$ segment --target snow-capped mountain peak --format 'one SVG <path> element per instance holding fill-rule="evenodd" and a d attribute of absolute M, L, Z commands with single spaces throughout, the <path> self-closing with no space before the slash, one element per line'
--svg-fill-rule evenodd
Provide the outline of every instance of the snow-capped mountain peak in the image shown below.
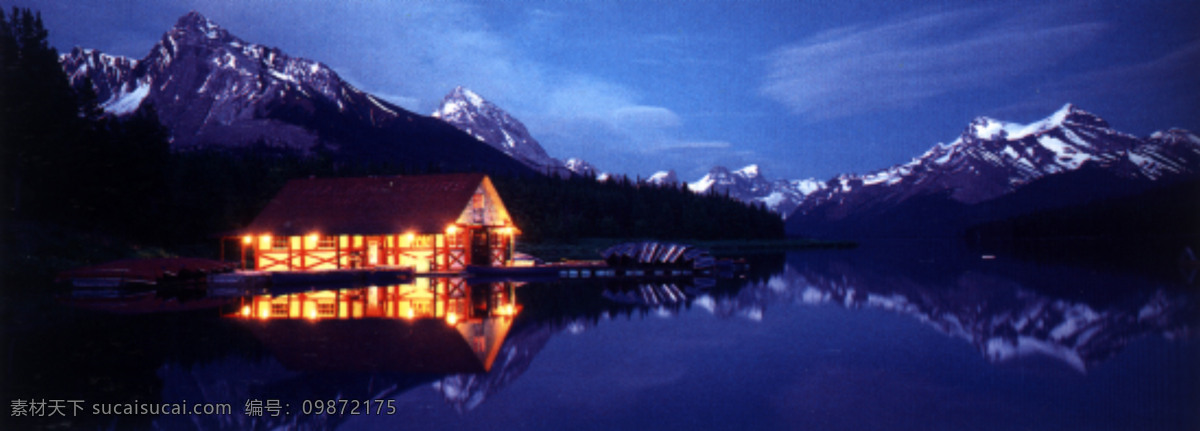
<path fill-rule="evenodd" d="M 465 87 L 458 86 L 445 96 L 439 108 L 431 114 L 434 118 L 438 118 L 469 134 L 532 168 L 542 172 L 557 172 L 565 168 L 562 162 L 549 156 L 537 141 L 530 134 L 524 124 L 502 109 Z"/>
<path fill-rule="evenodd" d="M 649 184 L 663 186 L 674 186 L 680 183 L 678 176 L 674 170 L 669 170 L 665 171 L 660 171 L 651 175 L 645 182 Z"/>
<path fill-rule="evenodd" d="M 587 161 L 577 158 L 568 158 L 563 164 L 567 170 L 574 174 L 584 176 L 596 176 L 601 175 L 595 167 Z"/>
<path fill-rule="evenodd" d="M 731 197 L 752 204 L 761 204 L 785 218 L 805 196 L 825 188 L 825 184 L 814 179 L 798 180 L 768 180 L 759 165 L 751 164 L 735 171 L 716 165 L 704 177 L 687 185 L 693 193 L 726 193 Z"/>
<path fill-rule="evenodd" d="M 915 198 L 922 202 L 945 201 L 939 204 L 949 207 L 973 206 L 1012 194 L 1034 182 L 1078 171 L 1097 172 L 1134 182 L 1153 181 L 1165 177 L 1200 173 L 1200 138 L 1186 131 L 1177 130 L 1161 132 L 1144 139 L 1113 130 L 1104 119 L 1068 103 L 1048 117 L 1028 124 L 1011 123 L 980 116 L 969 124 L 957 139 L 949 144 L 938 144 L 910 162 L 862 175 L 844 174 L 831 179 L 829 188 L 806 195 L 788 222 L 796 225 L 815 218 L 829 221 L 863 217 L 865 213 L 882 214 L 889 208 L 899 206 Z M 1070 201 L 1071 196 L 1060 196 L 1062 202 Z"/>
<path fill-rule="evenodd" d="M 217 40 L 229 37 L 229 33 L 214 23 L 198 12 L 193 10 L 178 19 L 171 31 L 186 34 L 202 35 L 209 39 Z"/>
<path fill-rule="evenodd" d="M 742 176 L 746 178 L 755 178 L 760 176 L 758 164 L 752 164 L 742 168 L 735 172 L 735 174 Z"/>
<path fill-rule="evenodd" d="M 1108 122 L 1071 104 L 1067 103 L 1054 113 L 1044 119 L 1027 124 L 1014 123 L 1002 121 L 986 117 L 978 117 L 972 121 L 957 143 L 972 138 L 979 140 L 990 140 L 1003 139 L 1013 141 L 1020 140 L 1030 136 L 1036 136 L 1058 128 L 1071 127 L 1109 128 Z"/>

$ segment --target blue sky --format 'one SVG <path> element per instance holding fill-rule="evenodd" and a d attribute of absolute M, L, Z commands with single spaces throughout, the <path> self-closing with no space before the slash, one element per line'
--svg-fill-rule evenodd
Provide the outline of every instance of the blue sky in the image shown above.
<path fill-rule="evenodd" d="M 1068 101 L 1105 118 L 1117 129 L 1139 135 L 1171 127 L 1200 131 L 1200 1 L 949 2 L 801 1 L 398 1 L 364 0 L 345 2 L 285 1 L 4 1 L 6 10 L 13 5 L 41 10 L 53 43 L 61 52 L 77 45 L 141 59 L 178 17 L 193 9 L 247 41 L 280 47 L 288 54 L 322 61 L 355 86 L 427 115 L 454 86 L 465 85 L 520 118 L 553 157 L 582 157 L 606 171 L 646 176 L 658 170 L 675 169 L 684 180 L 694 181 L 715 164 L 735 167 L 757 162 L 770 178 L 828 178 L 842 172 L 864 173 L 907 161 L 933 145 L 955 139 L 973 117 L 982 116 L 1027 123 L 1047 116 Z"/>

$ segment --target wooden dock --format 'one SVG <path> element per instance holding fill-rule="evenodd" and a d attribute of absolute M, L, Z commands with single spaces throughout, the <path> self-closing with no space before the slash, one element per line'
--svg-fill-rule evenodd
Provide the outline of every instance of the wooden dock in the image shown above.
<path fill-rule="evenodd" d="M 233 288 L 237 289 L 263 287 L 291 287 L 332 285 L 355 286 L 404 284 L 412 282 L 415 275 L 413 268 L 403 267 L 386 267 L 370 269 L 354 269 L 311 271 L 239 271 L 210 275 L 208 279 L 209 289 Z"/>

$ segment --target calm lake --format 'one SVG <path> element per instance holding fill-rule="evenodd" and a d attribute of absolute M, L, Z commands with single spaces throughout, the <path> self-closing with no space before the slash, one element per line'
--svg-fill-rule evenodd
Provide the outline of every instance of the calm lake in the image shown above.
<path fill-rule="evenodd" d="M 347 289 L 199 293 L 178 298 L 144 297 L 122 301 L 74 301 L 35 304 L 4 316 L 4 428 L 161 429 L 695 429 L 1200 430 L 1200 290 L 1196 275 L 1181 269 L 1143 271 L 1118 267 L 1036 263 L 930 247 L 908 249 L 817 251 L 751 258 L 751 272 L 735 279 L 640 283 L 587 280 L 521 282 L 421 279 L 415 284 Z"/>

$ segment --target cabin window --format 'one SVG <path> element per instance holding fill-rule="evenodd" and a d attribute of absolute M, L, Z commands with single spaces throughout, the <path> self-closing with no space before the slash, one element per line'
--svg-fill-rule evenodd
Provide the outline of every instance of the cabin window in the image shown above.
<path fill-rule="evenodd" d="M 414 235 L 413 239 L 411 243 L 410 247 L 416 249 L 418 248 L 423 249 L 428 248 L 432 248 L 434 243 L 434 235 Z"/>
<path fill-rule="evenodd" d="M 471 210 L 472 216 L 472 222 L 478 224 L 484 223 L 485 217 L 485 200 L 483 194 L 477 193 L 472 196 Z"/>
<path fill-rule="evenodd" d="M 462 238 L 463 232 L 460 230 L 452 234 L 447 234 L 446 236 L 447 248 L 462 248 L 463 246 Z"/>
<path fill-rule="evenodd" d="M 316 307 L 316 311 L 319 316 L 326 317 L 331 317 L 336 316 L 336 303 L 318 303 Z"/>
<path fill-rule="evenodd" d="M 337 242 L 337 238 L 334 236 L 323 236 L 319 238 L 317 246 L 318 248 L 331 249 L 336 247 Z"/>
<path fill-rule="evenodd" d="M 271 248 L 274 250 L 287 250 L 289 247 L 289 237 L 272 237 Z"/>

